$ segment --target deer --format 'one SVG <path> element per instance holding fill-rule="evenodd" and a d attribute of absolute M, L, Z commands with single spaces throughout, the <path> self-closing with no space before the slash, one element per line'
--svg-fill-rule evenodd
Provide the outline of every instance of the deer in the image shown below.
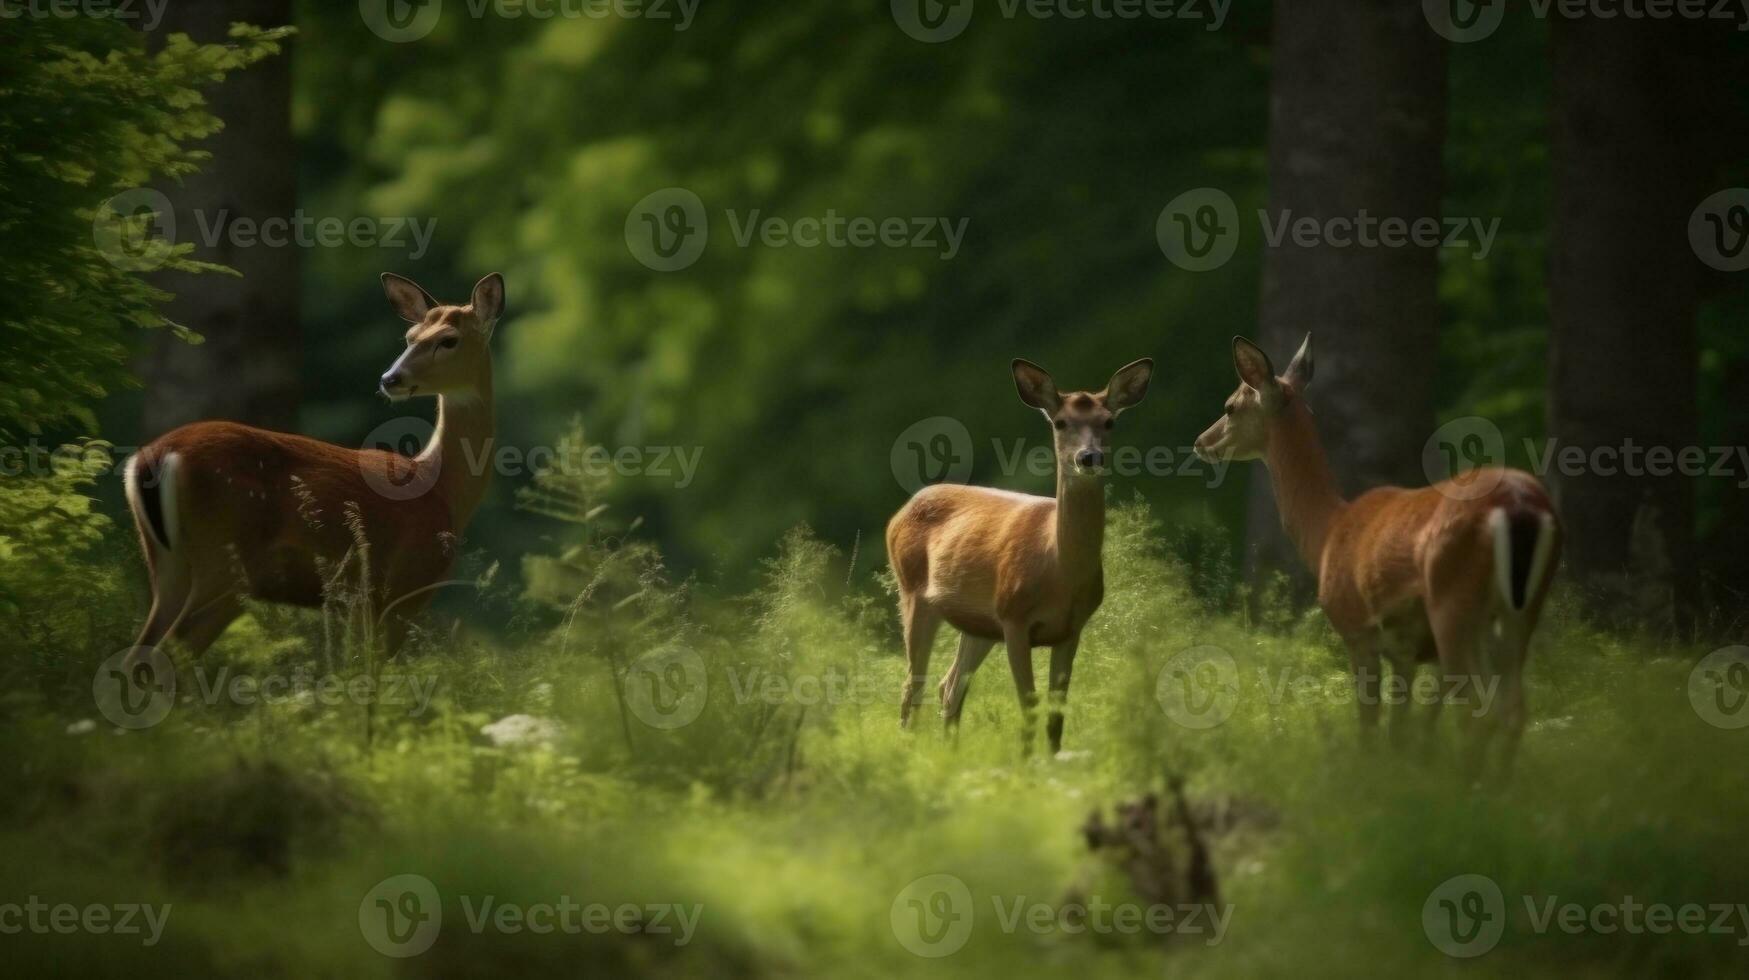
<path fill-rule="evenodd" d="M 888 556 L 898 587 L 898 600 L 908 671 L 901 698 L 901 728 L 909 728 L 927 675 L 934 640 L 944 621 L 961 633 L 955 660 L 938 687 L 945 727 L 956 730 L 972 676 L 998 641 L 1004 644 L 1023 713 L 1022 748 L 1029 752 L 1034 742 L 1038 701 L 1032 663 L 1032 648 L 1050 646 L 1048 738 L 1052 754 L 1061 752 L 1064 708 L 1081 633 L 1103 599 L 1102 549 L 1105 520 L 1103 481 L 1115 419 L 1145 396 L 1154 367 L 1146 357 L 1120 368 L 1102 391 L 1059 392 L 1050 374 L 1025 358 L 1012 361 L 1012 374 L 1022 403 L 1041 412 L 1052 428 L 1057 479 L 1055 496 L 1041 496 L 967 485 L 935 484 L 919 490 L 890 520 L 886 534 Z"/>
<path fill-rule="evenodd" d="M 380 279 L 392 309 L 407 324 L 405 349 L 378 380 L 377 391 L 392 404 L 420 395 L 437 401 L 437 422 L 426 446 L 413 457 L 371 448 L 355 450 L 300 435 L 277 432 L 228 421 L 200 421 L 169 431 L 134 454 L 123 469 L 126 494 L 151 581 L 151 608 L 128 659 L 136 663 L 172 641 L 198 659 L 243 611 L 243 598 L 318 608 L 341 571 L 361 568 L 384 650 L 391 659 L 405 642 L 415 614 L 443 582 L 454 560 L 455 544 L 487 492 L 494 427 L 490 339 L 504 308 L 504 279 L 495 272 L 478 281 L 467 305 L 443 305 L 406 277 L 384 272 Z"/>
<path fill-rule="evenodd" d="M 1429 699 L 1426 718 L 1430 735 L 1444 698 L 1480 704 L 1463 715 L 1465 771 L 1479 775 L 1486 766 L 1490 743 L 1498 736 L 1500 773 L 1510 772 L 1526 719 L 1522 676 L 1531 635 L 1537 625 L 1560 555 L 1562 526 L 1544 485 L 1528 471 L 1484 466 L 1423 488 L 1377 487 L 1346 501 L 1337 488 L 1306 397 L 1315 370 L 1309 333 L 1283 374 L 1277 375 L 1266 352 L 1244 337 L 1233 338 L 1232 354 L 1240 385 L 1225 401 L 1223 414 L 1195 440 L 1194 451 L 1207 462 L 1261 460 L 1267 470 L 1284 529 L 1316 581 L 1318 603 L 1347 649 L 1364 738 L 1378 728 L 1382 659 L 1394 668 L 1393 695 L 1405 695 L 1419 664 L 1432 664 L 1443 677 L 1441 697 Z M 1410 702 L 1400 696 L 1391 710 L 1392 740 L 1401 743 Z"/>

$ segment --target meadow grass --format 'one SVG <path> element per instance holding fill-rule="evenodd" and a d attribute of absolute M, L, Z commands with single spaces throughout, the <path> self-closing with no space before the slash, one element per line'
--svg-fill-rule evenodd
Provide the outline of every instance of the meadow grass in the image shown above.
<path fill-rule="evenodd" d="M 784 542 L 753 595 L 725 599 L 663 581 L 645 555 L 630 582 L 543 613 L 518 614 L 502 633 L 433 631 L 405 661 L 383 665 L 312 616 L 265 610 L 239 623 L 197 667 L 180 664 L 176 705 L 152 728 L 121 732 L 95 711 L 90 677 L 109 649 L 17 658 L 3 703 L 8 791 L 0 805 L 0 903 L 169 904 L 161 937 L 26 930 L 0 938 L 11 973 L 255 976 L 475 976 L 489 973 L 699 976 L 1176 975 L 1724 975 L 1749 964 L 1749 923 L 1731 914 L 1731 932 L 1568 931 L 1536 923 L 1547 905 L 1748 903 L 1746 731 L 1711 726 L 1689 703 L 1689 669 L 1705 650 L 1593 632 L 1557 603 L 1534 646 L 1528 677 L 1532 722 L 1514 780 L 1499 788 L 1469 786 L 1441 750 L 1454 734 L 1449 716 L 1431 748 L 1359 740 L 1342 652 L 1318 613 L 1282 613 L 1265 629 L 1211 604 L 1143 507 L 1115 509 L 1106 552 L 1107 596 L 1077 660 L 1063 756 L 1021 755 L 1019 711 L 1004 659 L 992 656 L 975 680 L 957 739 L 927 710 L 912 733 L 896 728 L 902 667 L 891 604 L 873 573 L 799 531 Z M 1153 792 L 1170 803 L 1180 780 L 1218 880 L 1223 931 L 1080 932 L 1056 914 L 1076 900 L 1147 906 L 1132 875 L 1085 844 L 1088 815 Z M 568 898 L 579 904 L 697 909 L 694 932 L 535 933 L 474 924 L 484 900 L 524 909 Z M 381 880 L 420 874 L 440 895 L 441 927 L 424 953 L 391 959 L 367 943 L 360 905 Z M 1422 912 L 1441 883 L 1460 874 L 1486 875 L 1501 891 L 1499 943 L 1475 959 L 1449 957 L 1429 938 Z M 1163 709 L 1160 678 L 1183 650 L 1214 646 L 1237 667 L 1215 725 Z M 268 699 L 236 695 L 218 682 L 330 670 L 344 681 L 410 676 L 433 696 L 321 697 L 304 678 Z M 493 746 L 481 727 L 515 713 L 555 723 L 541 744 Z M 910 887 L 931 874 L 957 879 L 970 903 L 944 906 Z M 914 916 L 941 911 L 946 941 L 917 956 Z M 931 673 L 947 669 L 955 639 L 942 636 Z M 1033 905 L 1047 910 L 1033 927 L 1008 918 Z"/>

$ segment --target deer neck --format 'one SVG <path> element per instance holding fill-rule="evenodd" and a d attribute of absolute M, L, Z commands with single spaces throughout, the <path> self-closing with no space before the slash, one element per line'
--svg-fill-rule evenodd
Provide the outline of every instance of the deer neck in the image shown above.
<path fill-rule="evenodd" d="M 489 369 L 475 384 L 473 391 L 439 394 L 436 426 L 427 446 L 418 458 L 419 462 L 438 466 L 438 475 L 435 486 L 449 506 L 453 532 L 460 535 L 483 499 L 490 481 L 495 429 L 491 379 Z"/>
<path fill-rule="evenodd" d="M 1307 566 L 1316 577 L 1320 572 L 1322 554 L 1335 518 L 1345 504 L 1335 484 L 1312 414 L 1302 398 L 1295 397 L 1271 420 L 1270 440 L 1265 459 L 1283 525 Z"/>
<path fill-rule="evenodd" d="M 1057 487 L 1056 536 L 1058 559 L 1066 577 L 1073 581 L 1083 581 L 1096 577 L 1100 572 L 1105 516 L 1102 482 L 1096 478 L 1076 476 L 1059 470 Z"/>

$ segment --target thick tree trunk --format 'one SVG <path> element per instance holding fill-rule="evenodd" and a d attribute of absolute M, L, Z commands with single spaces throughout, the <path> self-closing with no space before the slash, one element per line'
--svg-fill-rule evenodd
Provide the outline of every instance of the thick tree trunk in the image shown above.
<path fill-rule="evenodd" d="M 1629 617 L 1655 625 L 1685 625 L 1695 593 L 1694 477 L 1647 473 L 1645 448 L 1680 449 L 1698 444 L 1696 316 L 1700 267 L 1688 239 L 1688 218 L 1706 194 L 1706 150 L 1699 123 L 1704 95 L 1695 24 L 1556 17 L 1551 24 L 1554 99 L 1551 147 L 1556 200 L 1550 254 L 1551 355 L 1549 385 L 1550 432 L 1560 449 L 1581 448 L 1590 462 L 1550 474 L 1566 529 L 1565 564 L 1595 612 L 1607 619 Z M 1631 442 L 1642 454 L 1636 467 L 1617 456 Z"/>
<path fill-rule="evenodd" d="M 1277 0 L 1274 8 L 1269 149 L 1269 218 L 1358 219 L 1437 219 L 1440 214 L 1446 110 L 1446 43 L 1429 27 L 1419 4 L 1381 0 Z M 1295 244 L 1290 238 L 1266 249 L 1260 310 L 1260 341 L 1280 367 L 1309 331 L 1315 335 L 1317 375 L 1310 395 L 1336 476 L 1346 494 L 1383 483 L 1423 483 L 1422 450 L 1434 422 L 1433 384 L 1438 346 L 1437 248 Z M 1275 569 L 1296 569 L 1300 563 L 1285 540 L 1268 481 L 1260 472 L 1252 477 L 1247 568 L 1254 585 Z"/>
<path fill-rule="evenodd" d="M 177 241 L 196 243 L 195 258 L 227 265 L 242 276 L 163 274 L 157 281 L 176 296 L 164 312 L 206 338 L 194 347 L 168 336 L 154 337 L 143 353 L 140 366 L 146 389 L 141 421 L 142 435 L 148 439 L 180 424 L 203 418 L 231 419 L 281 429 L 295 429 L 299 404 L 301 347 L 298 316 L 299 260 L 297 245 L 270 246 L 257 241 L 239 247 L 223 229 L 240 220 L 292 219 L 296 206 L 296 156 L 291 127 L 291 62 L 289 49 L 237 73 L 203 93 L 225 128 L 201 145 L 213 155 L 199 173 L 164 189 L 175 207 Z M 292 23 L 292 0 L 181 0 L 167 5 L 151 43 L 160 45 L 170 33 L 186 33 L 199 42 L 222 42 L 233 20 L 268 27 Z M 221 229 L 216 244 L 205 241 L 208 228 Z"/>
<path fill-rule="evenodd" d="M 1720 613 L 1719 622 L 1713 625 L 1739 639 L 1749 639 L 1749 490 L 1737 485 L 1749 475 L 1734 465 L 1732 474 L 1724 479 L 1717 529 L 1711 542 L 1711 568 L 1713 584 L 1706 597 Z M 1749 357 L 1738 357 L 1726 361 L 1723 389 L 1725 411 L 1724 446 L 1749 447 Z"/>

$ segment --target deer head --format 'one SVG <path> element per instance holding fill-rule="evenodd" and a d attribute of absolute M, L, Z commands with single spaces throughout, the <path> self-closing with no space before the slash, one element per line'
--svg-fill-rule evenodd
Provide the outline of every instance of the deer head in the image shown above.
<path fill-rule="evenodd" d="M 1060 393 L 1048 372 L 1030 361 L 1016 358 L 1011 367 L 1022 402 L 1042 412 L 1052 426 L 1058 472 L 1079 477 L 1096 477 L 1106 472 L 1111 433 L 1118 415 L 1141 401 L 1148 388 L 1152 371 L 1152 360 L 1144 357 L 1116 371 L 1104 391 Z"/>
<path fill-rule="evenodd" d="M 1233 356 L 1240 384 L 1226 400 L 1222 416 L 1197 438 L 1194 447 L 1198 456 L 1208 462 L 1253 460 L 1264 457 L 1269 447 L 1272 420 L 1296 397 L 1302 394 L 1311 381 L 1313 373 L 1311 338 L 1309 332 L 1284 374 L 1277 377 L 1269 358 L 1257 345 L 1240 336 L 1233 339 Z"/>
<path fill-rule="evenodd" d="M 406 333 L 407 348 L 381 377 L 379 391 L 396 403 L 417 395 L 429 396 L 450 395 L 465 397 L 478 394 L 491 375 L 489 340 L 505 305 L 503 277 L 495 272 L 478 281 L 467 306 L 441 305 L 411 279 L 385 272 L 381 279 L 392 309 L 411 326 Z"/>

